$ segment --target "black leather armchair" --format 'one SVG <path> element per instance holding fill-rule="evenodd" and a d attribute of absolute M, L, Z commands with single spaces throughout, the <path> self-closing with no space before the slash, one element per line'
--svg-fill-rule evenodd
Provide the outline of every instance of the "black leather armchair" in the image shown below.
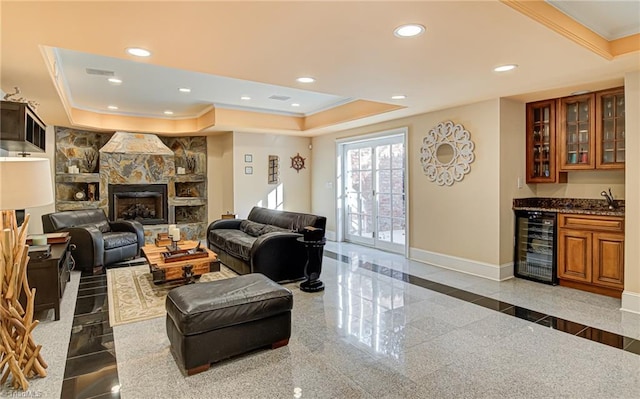
<path fill-rule="evenodd" d="M 138 256 L 141 248 L 145 242 L 143 225 L 136 221 L 120 221 L 110 222 L 102 209 L 64 211 L 42 215 L 44 233 L 66 231 L 70 233 L 71 241 L 76 247 L 72 254 L 76 262 L 76 268 L 80 270 L 95 273 L 99 272 L 106 266 L 130 258 Z"/>

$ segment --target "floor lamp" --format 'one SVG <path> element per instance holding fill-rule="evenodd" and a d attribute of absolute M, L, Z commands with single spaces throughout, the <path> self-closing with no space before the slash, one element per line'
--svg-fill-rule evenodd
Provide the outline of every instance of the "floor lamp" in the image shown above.
<path fill-rule="evenodd" d="M 34 307 L 35 289 L 30 289 L 27 278 L 28 248 L 26 240 L 29 217 L 28 213 L 22 225 L 18 226 L 16 220 L 15 209 L 31 208 L 50 204 L 54 201 L 49 159 L 0 157 L 0 374 L 0 384 L 5 384 L 11 376 L 11 386 L 27 391 L 29 384 L 26 379 L 36 376 L 45 377 L 47 365 L 40 354 L 41 345 L 36 345 L 32 336 L 32 332 L 39 322 L 33 319 Z M 23 290 L 25 294 L 27 304 L 24 308 L 18 300 Z"/>

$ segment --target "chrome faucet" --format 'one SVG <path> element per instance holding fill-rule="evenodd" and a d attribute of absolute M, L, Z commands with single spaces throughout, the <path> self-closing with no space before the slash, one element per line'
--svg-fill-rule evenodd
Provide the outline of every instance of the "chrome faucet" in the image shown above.
<path fill-rule="evenodd" d="M 617 207 L 617 205 L 614 200 L 611 192 L 611 188 L 608 189 L 608 194 L 607 192 L 603 190 L 601 193 L 601 196 L 605 197 L 606 200 L 608 204 L 609 209 L 616 209 Z"/>

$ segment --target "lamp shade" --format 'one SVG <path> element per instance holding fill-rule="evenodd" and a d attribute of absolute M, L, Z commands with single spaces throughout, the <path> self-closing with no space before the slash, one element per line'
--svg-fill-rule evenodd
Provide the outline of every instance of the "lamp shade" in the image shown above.
<path fill-rule="evenodd" d="M 53 203 L 53 190 L 49 159 L 43 158 L 30 158 L 0 157 L 0 210 L 9 210 L 22 209 L 43 206 Z"/>

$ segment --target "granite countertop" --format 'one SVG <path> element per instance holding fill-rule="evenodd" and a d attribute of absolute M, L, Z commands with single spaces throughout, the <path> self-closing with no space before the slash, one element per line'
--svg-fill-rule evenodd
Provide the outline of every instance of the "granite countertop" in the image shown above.
<path fill-rule="evenodd" d="M 610 210 L 606 199 L 586 199 L 564 198 L 520 198 L 513 200 L 513 210 L 541 211 L 574 214 L 596 215 L 605 216 L 615 216 L 624 217 L 624 200 L 615 200 L 616 208 Z"/>

